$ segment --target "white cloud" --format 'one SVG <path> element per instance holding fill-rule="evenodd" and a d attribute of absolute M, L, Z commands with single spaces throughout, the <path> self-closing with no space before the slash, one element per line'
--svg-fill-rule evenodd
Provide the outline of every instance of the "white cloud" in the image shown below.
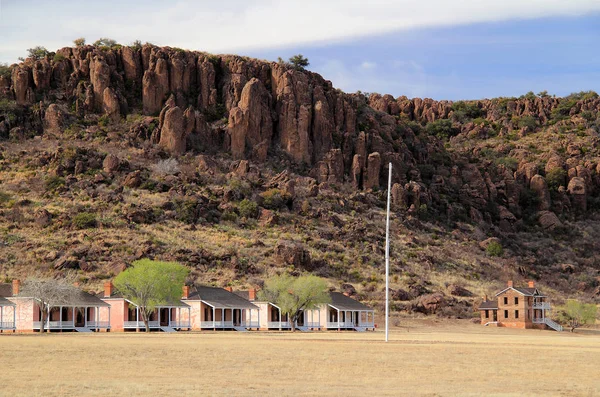
<path fill-rule="evenodd" d="M 84 36 L 91 40 L 101 36 L 111 37 L 124 44 L 137 39 L 167 45 L 218 52 L 229 52 L 290 46 L 311 43 L 326 42 L 421 27 L 445 26 L 512 19 L 522 19 L 566 15 L 578 15 L 600 10 L 600 2 L 596 0 L 467 0 L 458 1 L 438 0 L 421 1 L 407 0 L 374 0 L 367 2 L 363 0 L 306 0 L 300 1 L 260 0 L 198 1 L 186 0 L 138 4 L 106 0 L 85 3 L 57 2 L 4 1 L 0 13 L 0 61 L 12 61 L 27 48 L 39 44 L 53 49 L 70 44 L 73 38 Z"/>
<path fill-rule="evenodd" d="M 365 61 L 361 64 L 361 68 L 366 70 L 371 69 L 373 69 L 377 67 L 377 64 L 374 62 Z"/>

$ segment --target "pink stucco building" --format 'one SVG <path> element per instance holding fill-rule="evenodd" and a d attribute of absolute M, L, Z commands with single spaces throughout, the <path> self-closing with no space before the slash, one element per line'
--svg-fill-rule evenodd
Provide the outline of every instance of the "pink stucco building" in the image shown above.
<path fill-rule="evenodd" d="M 51 331 L 76 331 L 81 332 L 106 331 L 110 329 L 110 322 L 102 319 L 109 316 L 110 306 L 94 296 L 86 292 L 79 290 L 69 296 L 55 298 L 52 302 L 48 302 L 48 313 L 43 329 Z M 39 331 L 42 327 L 41 321 L 42 317 L 40 302 L 27 291 L 27 283 L 22 288 L 20 280 L 13 280 L 12 284 L 0 284 L 0 296 L 13 304 L 14 329 L 19 332 L 32 332 Z M 9 314 L 2 310 L 2 319 L 3 323 Z"/>

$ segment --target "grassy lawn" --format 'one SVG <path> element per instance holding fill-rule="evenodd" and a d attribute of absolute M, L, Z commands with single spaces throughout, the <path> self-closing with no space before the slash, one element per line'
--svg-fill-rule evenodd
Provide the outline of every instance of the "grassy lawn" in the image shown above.
<path fill-rule="evenodd" d="M 94 396 L 199 395 L 420 395 L 437 396 L 522 395 L 593 396 L 600 390 L 600 379 L 597 375 L 600 362 L 600 336 L 543 331 L 484 328 L 471 323 L 441 323 L 393 329 L 389 344 L 382 343 L 383 333 L 250 333 L 105 334 L 0 335 L 0 353 L 3 369 L 0 373 L 0 395 L 90 395 Z"/>

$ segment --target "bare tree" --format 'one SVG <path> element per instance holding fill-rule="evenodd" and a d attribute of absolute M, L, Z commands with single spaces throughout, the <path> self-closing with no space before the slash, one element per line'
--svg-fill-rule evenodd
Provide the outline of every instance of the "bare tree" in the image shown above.
<path fill-rule="evenodd" d="M 29 297 L 33 298 L 41 309 L 41 319 L 40 333 L 44 332 L 44 327 L 47 317 L 50 308 L 65 304 L 77 297 L 80 291 L 66 280 L 60 280 L 37 278 L 26 279 L 24 283 L 20 296 Z"/>
<path fill-rule="evenodd" d="M 173 175 L 178 174 L 180 170 L 178 161 L 174 158 L 170 158 L 165 160 L 162 160 L 155 164 L 150 167 L 152 171 L 156 174 L 160 176 Z"/>

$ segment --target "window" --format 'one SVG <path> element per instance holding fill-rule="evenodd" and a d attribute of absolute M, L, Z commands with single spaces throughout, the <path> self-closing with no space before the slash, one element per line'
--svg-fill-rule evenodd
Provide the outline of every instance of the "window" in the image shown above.
<path fill-rule="evenodd" d="M 504 304 L 507 305 L 508 303 L 508 297 L 504 297 Z"/>
<path fill-rule="evenodd" d="M 517 305 L 518 305 L 519 301 L 519 299 L 520 298 L 516 297 L 514 299 L 514 304 Z"/>
<path fill-rule="evenodd" d="M 515 310 L 515 318 L 518 319 L 519 317 L 519 311 L 517 310 Z"/>
<path fill-rule="evenodd" d="M 486 319 L 489 318 L 489 310 L 485 310 L 485 317 Z"/>
<path fill-rule="evenodd" d="M 504 310 L 504 318 L 507 319 L 508 317 L 508 310 Z"/>

